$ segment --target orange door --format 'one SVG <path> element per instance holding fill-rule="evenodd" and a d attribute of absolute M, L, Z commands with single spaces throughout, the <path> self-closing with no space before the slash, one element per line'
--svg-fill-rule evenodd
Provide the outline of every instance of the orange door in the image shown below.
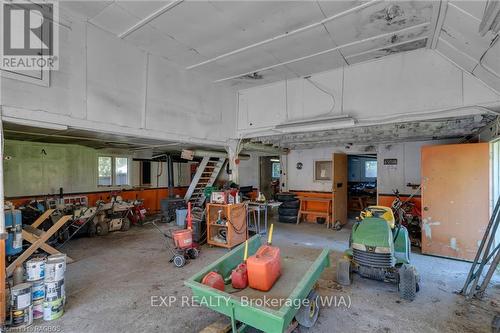
<path fill-rule="evenodd" d="M 489 215 L 489 143 L 484 143 L 472 144 L 440 145 L 422 147 L 422 219 L 422 253 L 468 260 L 473 260 L 488 223 Z"/>
<path fill-rule="evenodd" d="M 347 166 L 347 155 L 342 153 L 334 153 L 332 157 L 332 204 L 333 208 L 332 215 L 332 219 L 333 223 L 339 222 L 343 225 L 347 223 L 347 179 L 348 175 Z"/>

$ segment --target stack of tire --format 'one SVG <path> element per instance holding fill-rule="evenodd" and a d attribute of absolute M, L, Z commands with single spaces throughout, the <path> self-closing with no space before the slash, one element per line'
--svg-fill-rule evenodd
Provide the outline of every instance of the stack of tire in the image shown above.
<path fill-rule="evenodd" d="M 277 194 L 277 201 L 282 203 L 278 209 L 279 217 L 278 221 L 282 223 L 296 223 L 300 204 L 300 201 L 296 197 L 295 193 L 284 192 Z"/>

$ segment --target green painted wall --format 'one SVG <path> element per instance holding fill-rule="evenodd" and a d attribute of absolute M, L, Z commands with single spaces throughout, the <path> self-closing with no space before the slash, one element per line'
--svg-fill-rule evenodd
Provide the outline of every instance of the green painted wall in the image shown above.
<path fill-rule="evenodd" d="M 9 197 L 53 194 L 58 193 L 60 186 L 66 193 L 75 192 L 84 192 L 97 191 L 97 160 L 98 152 L 94 149 L 76 145 L 53 144 L 6 140 L 4 156 L 11 158 L 4 161 L 4 182 L 5 196 Z"/>

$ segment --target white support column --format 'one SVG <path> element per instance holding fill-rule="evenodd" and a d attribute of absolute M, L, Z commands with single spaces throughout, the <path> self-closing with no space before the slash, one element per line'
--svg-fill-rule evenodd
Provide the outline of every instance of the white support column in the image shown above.
<path fill-rule="evenodd" d="M 226 150 L 228 153 L 228 157 L 229 169 L 231 170 L 231 174 L 229 176 L 229 180 L 234 183 L 239 184 L 239 164 L 236 163 L 236 159 L 238 158 L 240 148 L 238 144 L 240 140 L 230 139 L 227 143 Z"/>

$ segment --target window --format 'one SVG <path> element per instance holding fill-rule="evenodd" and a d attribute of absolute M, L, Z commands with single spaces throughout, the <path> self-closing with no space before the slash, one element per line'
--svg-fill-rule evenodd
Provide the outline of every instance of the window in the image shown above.
<path fill-rule="evenodd" d="M 100 156 L 98 159 L 98 186 L 121 186 L 129 184 L 128 173 L 129 175 L 128 164 L 128 157 L 122 157 Z"/>
<path fill-rule="evenodd" d="M 317 181 L 327 181 L 331 180 L 332 172 L 332 161 L 315 161 L 315 165 L 314 180 Z"/>
<path fill-rule="evenodd" d="M 110 157 L 104 157 L 100 156 L 102 157 L 98 157 L 98 185 L 101 186 L 111 186 L 112 184 L 112 158 Z"/>
<path fill-rule="evenodd" d="M 371 160 L 369 161 L 365 161 L 365 177 L 368 178 L 376 178 L 377 176 L 377 161 L 375 160 Z"/>
<path fill-rule="evenodd" d="M 273 162 L 272 165 L 272 178 L 280 178 L 281 170 L 280 162 Z"/>

